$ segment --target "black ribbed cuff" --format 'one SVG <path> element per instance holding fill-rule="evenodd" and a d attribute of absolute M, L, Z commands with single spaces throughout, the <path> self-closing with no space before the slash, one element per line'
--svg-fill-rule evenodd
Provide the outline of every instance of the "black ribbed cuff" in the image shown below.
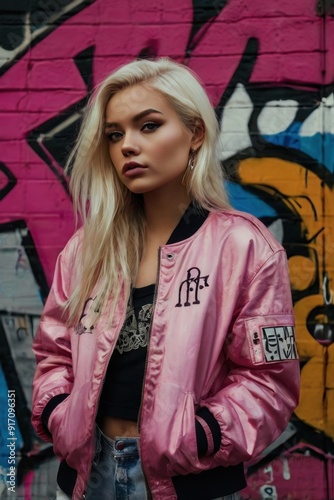
<path fill-rule="evenodd" d="M 213 441 L 214 447 L 214 454 L 218 451 L 220 447 L 222 437 L 220 427 L 217 421 L 210 411 L 206 407 L 202 407 L 197 411 L 196 415 L 202 418 L 206 422 L 209 427 L 212 434 Z M 206 454 L 208 450 L 208 443 L 205 431 L 202 426 L 200 422 L 196 419 L 195 425 L 198 455 L 202 456 Z"/>
<path fill-rule="evenodd" d="M 50 399 L 48 403 L 46 405 L 42 413 L 41 418 L 42 423 L 45 430 L 50 436 L 51 434 L 48 428 L 48 421 L 50 416 L 52 412 L 56 407 L 59 404 L 69 396 L 70 395 L 66 393 L 62 393 L 57 395 Z"/>

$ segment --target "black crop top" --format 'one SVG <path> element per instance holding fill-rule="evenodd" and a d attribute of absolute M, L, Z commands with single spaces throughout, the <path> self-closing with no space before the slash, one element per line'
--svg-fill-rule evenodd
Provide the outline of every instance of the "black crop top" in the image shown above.
<path fill-rule="evenodd" d="M 127 309 L 126 318 L 119 335 L 116 346 L 109 363 L 106 374 L 101 395 L 98 414 L 98 420 L 104 416 L 107 416 L 137 421 L 141 400 L 147 350 L 153 305 L 155 285 L 154 284 L 141 288 L 134 288 Z"/>

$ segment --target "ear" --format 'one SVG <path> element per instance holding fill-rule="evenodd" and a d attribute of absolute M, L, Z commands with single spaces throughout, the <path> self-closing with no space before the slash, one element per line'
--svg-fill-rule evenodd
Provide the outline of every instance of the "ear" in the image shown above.
<path fill-rule="evenodd" d="M 195 125 L 193 129 L 193 135 L 192 139 L 191 144 L 192 149 L 197 150 L 200 148 L 203 143 L 205 136 L 205 126 L 203 120 L 199 119 L 197 119 Z"/>

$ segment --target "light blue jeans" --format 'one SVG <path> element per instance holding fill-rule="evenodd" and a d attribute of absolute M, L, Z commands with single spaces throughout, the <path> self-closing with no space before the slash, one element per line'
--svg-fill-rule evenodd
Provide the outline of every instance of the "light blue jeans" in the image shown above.
<path fill-rule="evenodd" d="M 86 493 L 86 500 L 148 500 L 152 497 L 147 493 L 146 485 L 140 462 L 138 449 L 139 447 L 139 438 L 116 437 L 115 440 L 108 437 L 97 427 L 96 430 L 96 452 L 92 466 L 91 473 Z M 236 493 L 216 500 L 238 500 L 240 496 Z M 56 500 L 68 500 L 68 497 L 58 488 Z"/>
<path fill-rule="evenodd" d="M 109 438 L 97 427 L 96 454 L 92 466 L 91 473 L 87 489 L 86 496 L 86 500 L 148 500 L 148 498 L 145 481 L 140 462 L 138 449 L 139 445 L 139 438 L 121 437 L 114 440 Z"/>

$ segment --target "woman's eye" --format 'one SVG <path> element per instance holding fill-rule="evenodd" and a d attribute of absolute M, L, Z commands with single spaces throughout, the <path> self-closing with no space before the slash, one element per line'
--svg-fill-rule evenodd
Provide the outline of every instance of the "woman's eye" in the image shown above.
<path fill-rule="evenodd" d="M 145 131 L 153 131 L 159 128 L 160 126 L 160 124 L 155 122 L 147 122 L 143 125 L 142 130 Z"/>
<path fill-rule="evenodd" d="M 110 132 L 106 134 L 109 141 L 114 143 L 121 139 L 123 135 L 121 132 L 113 131 L 115 132 Z"/>

